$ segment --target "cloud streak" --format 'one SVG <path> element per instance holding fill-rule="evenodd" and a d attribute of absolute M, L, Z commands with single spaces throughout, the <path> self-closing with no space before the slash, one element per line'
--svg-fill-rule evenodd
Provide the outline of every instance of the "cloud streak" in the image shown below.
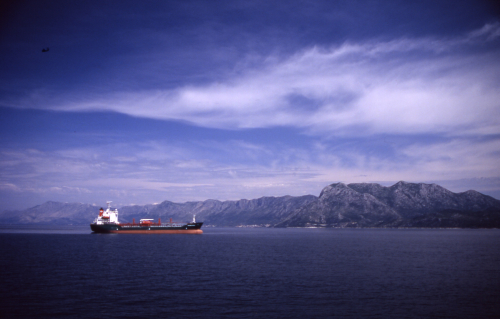
<path fill-rule="evenodd" d="M 318 142 L 312 136 L 310 142 L 292 147 L 272 145 L 267 142 L 255 143 L 230 139 L 226 141 L 204 140 L 182 144 L 159 142 L 109 144 L 104 147 L 93 147 L 48 151 L 29 150 L 21 151 L 1 151 L 0 167 L 3 173 L 0 182 L 0 189 L 5 192 L 16 193 L 49 194 L 79 201 L 86 199 L 93 202 L 98 198 L 102 201 L 112 198 L 119 204 L 158 202 L 166 199 L 177 201 L 201 200 L 212 198 L 223 200 L 267 196 L 318 194 L 322 187 L 335 181 L 350 182 L 375 182 L 392 183 L 400 180 L 428 182 L 454 180 L 458 176 L 463 179 L 496 176 L 498 169 L 498 154 L 500 139 L 451 139 L 425 143 L 419 141 L 391 146 L 392 156 L 387 156 L 385 151 L 376 154 L 376 149 L 368 149 L 355 139 Z M 469 187 L 455 184 L 453 190 L 466 191 Z"/>
<path fill-rule="evenodd" d="M 500 124 L 495 119 L 500 117 L 500 93 L 498 89 L 500 69 L 499 54 L 494 50 L 489 53 L 474 53 L 474 46 L 498 41 L 500 26 L 494 23 L 456 39 L 399 39 L 385 42 L 349 43 L 330 48 L 315 47 L 301 51 L 285 59 L 268 57 L 260 63 L 220 81 L 198 86 L 192 85 L 177 88 L 119 92 L 94 96 L 92 92 L 78 93 L 71 92 L 72 97 L 64 96 L 60 100 L 47 98 L 50 103 L 43 103 L 38 91 L 28 102 L 19 102 L 18 106 L 42 105 L 46 108 L 61 111 L 84 111 L 109 110 L 139 117 L 186 121 L 205 127 L 232 129 L 284 126 L 298 127 L 319 133 L 338 134 L 417 134 L 429 132 L 452 135 L 463 134 L 495 134 L 500 132 Z"/>
<path fill-rule="evenodd" d="M 112 199 L 117 204 L 199 200 L 211 198 L 223 200 L 267 196 L 318 194 L 324 186 L 333 182 L 380 182 L 386 185 L 402 180 L 452 185 L 453 192 L 481 186 L 500 197 L 498 155 L 500 135 L 500 26 L 487 11 L 487 5 L 476 5 L 473 17 L 464 6 L 473 5 L 473 1 L 449 8 L 449 3 L 415 4 L 356 2 L 300 1 L 284 6 L 270 2 L 226 3 L 216 7 L 188 2 L 169 2 L 153 7 L 129 3 L 105 6 L 97 2 L 84 5 L 93 8 L 83 15 L 79 5 L 68 5 L 60 19 L 57 5 L 38 5 L 13 17 L 11 32 L 7 37 L 0 100 L 2 120 L 0 140 L 0 201 L 7 206 L 34 205 L 46 200 L 100 202 Z M 48 55 L 32 49 L 40 37 L 54 42 Z M 32 29 L 35 25 L 47 20 L 53 21 L 54 28 Z M 82 52 L 81 46 L 94 49 Z"/>

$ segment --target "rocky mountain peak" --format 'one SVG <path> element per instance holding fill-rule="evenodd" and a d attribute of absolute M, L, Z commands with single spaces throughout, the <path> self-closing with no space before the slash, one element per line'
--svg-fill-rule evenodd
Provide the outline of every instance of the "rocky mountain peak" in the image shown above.
<path fill-rule="evenodd" d="M 209 200 L 197 202 L 177 203 L 166 201 L 156 205 L 128 206 L 120 207 L 120 221 L 128 222 L 142 218 L 171 218 L 175 221 L 187 221 L 192 219 L 193 214 L 207 225 L 226 226 L 249 225 L 260 225 L 282 227 L 467 227 L 500 227 L 500 201 L 472 190 L 461 193 L 454 193 L 436 184 L 412 183 L 401 181 L 389 187 L 374 183 L 354 183 L 350 184 L 336 183 L 324 187 L 319 197 L 311 195 L 302 196 L 262 197 L 257 199 L 230 201 Z M 49 202 L 21 211 L 5 211 L 0 214 L 0 222 L 7 223 L 87 224 L 93 220 L 98 212 L 98 207 L 86 204 Z"/>
<path fill-rule="evenodd" d="M 345 184 L 340 182 L 338 183 L 331 184 L 325 187 L 324 187 L 319 196 L 319 198 L 321 198 L 325 196 L 328 196 L 332 194 L 337 194 L 344 191 L 344 192 L 347 191 L 352 190 Z"/>

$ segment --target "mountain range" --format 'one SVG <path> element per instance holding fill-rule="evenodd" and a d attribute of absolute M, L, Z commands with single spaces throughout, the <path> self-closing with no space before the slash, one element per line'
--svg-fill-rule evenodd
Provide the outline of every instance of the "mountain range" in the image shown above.
<path fill-rule="evenodd" d="M 500 228 L 500 200 L 472 190 L 460 193 L 455 193 L 435 184 L 399 182 L 389 187 L 385 187 L 374 183 L 357 183 L 351 184 L 337 183 L 326 186 L 318 197 L 311 195 L 302 196 L 264 197 L 250 200 L 222 201 L 214 200 L 180 203 L 165 201 L 157 205 L 127 206 L 119 208 L 119 218 L 121 222 L 131 222 L 134 217 L 137 221 L 141 218 L 149 218 L 167 220 L 171 218 L 178 222 L 191 220 L 193 215 L 207 226 L 251 226 L 274 227 L 423 227 Z M 97 216 L 99 207 L 91 204 L 48 202 L 22 211 L 5 211 L 0 214 L 0 224 L 39 224 L 84 225 L 89 224 Z"/>

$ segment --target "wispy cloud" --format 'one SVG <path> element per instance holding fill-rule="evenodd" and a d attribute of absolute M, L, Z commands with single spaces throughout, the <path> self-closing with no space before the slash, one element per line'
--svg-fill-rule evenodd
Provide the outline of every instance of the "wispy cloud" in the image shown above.
<path fill-rule="evenodd" d="M 467 40 L 471 41 L 475 41 L 477 39 L 484 39 L 488 41 L 496 40 L 500 35 L 500 23 L 496 22 L 494 23 L 489 23 L 484 25 L 481 29 L 472 31 L 468 35 Z"/>
<path fill-rule="evenodd" d="M 455 138 L 426 142 L 417 137 L 413 142 L 406 141 L 392 146 L 390 141 L 362 141 L 355 139 L 343 139 L 319 141 L 313 137 L 308 137 L 309 142 L 292 146 L 276 146 L 268 141 L 254 142 L 235 140 L 222 141 L 206 139 L 182 144 L 153 141 L 110 144 L 100 147 L 96 146 L 49 151 L 33 150 L 1 151 L 0 169 L 3 173 L 0 179 L 0 187 L 4 192 L 63 195 L 76 201 L 99 197 L 103 201 L 112 198 L 119 204 L 156 202 L 167 199 L 175 201 L 201 200 L 213 198 L 222 200 L 266 196 L 317 194 L 327 184 L 338 181 L 347 182 L 394 182 L 400 180 L 420 182 L 445 181 L 497 176 L 500 139 Z M 449 184 L 459 190 L 469 189 L 465 185 Z M 380 147 L 387 148 L 379 152 Z"/>
<path fill-rule="evenodd" d="M 392 37 L 385 32 L 368 34 L 335 33 L 337 27 L 354 28 L 362 15 L 355 14 L 348 24 L 342 25 L 344 10 L 324 2 L 330 10 L 321 24 L 314 24 L 317 7 L 302 24 L 312 27 L 303 33 L 298 26 L 291 32 L 277 21 L 270 24 L 260 18 L 261 6 L 255 4 L 244 25 L 225 14 L 239 12 L 241 4 L 201 23 L 179 21 L 165 25 L 163 16 L 154 16 L 162 23 L 153 29 L 136 21 L 144 19 L 142 13 L 127 21 L 135 23 L 114 28 L 116 50 L 111 52 L 98 51 L 103 56 L 73 53 L 74 48 L 64 47 L 64 67 L 59 67 L 58 50 L 52 50 L 18 72 L 14 63 L 3 78 L 5 95 L 0 100 L 6 115 L 3 131 L 5 144 L 0 146 L 0 201 L 15 202 L 9 197 L 18 196 L 19 204 L 28 199 L 35 204 L 43 200 L 103 202 L 112 198 L 116 204 L 160 202 L 164 200 L 183 201 L 213 198 L 223 200 L 267 196 L 318 194 L 323 186 L 333 182 L 375 182 L 390 183 L 400 180 L 420 182 L 438 181 L 457 190 L 472 188 L 466 184 L 487 185 L 487 189 L 500 194 L 498 157 L 500 129 L 500 23 L 491 23 L 457 36 L 455 32 L 400 32 L 408 36 Z M 287 24 L 295 25 L 296 10 L 289 8 Z M 77 59 L 88 59 L 81 67 L 69 68 Z M 336 24 L 311 40 L 307 39 L 331 24 Z M 192 13 L 179 4 L 184 18 Z M 273 14 L 281 15 L 281 6 L 277 5 Z M 271 34 L 262 44 L 255 40 Z M 442 35 L 414 36 L 410 34 L 438 34 Z M 253 32 L 262 21 L 265 26 Z M 388 30 L 385 24 L 378 30 Z"/>
<path fill-rule="evenodd" d="M 46 108 L 64 111 L 110 110 L 140 117 L 182 120 L 206 127 L 227 128 L 253 128 L 279 126 L 292 126 L 323 133 L 344 134 L 404 133 L 483 134 L 497 134 L 500 130 L 499 123 L 495 119 L 500 117 L 498 82 L 500 71 L 498 52 L 474 53 L 474 46 L 481 45 L 486 41 L 496 41 L 500 32 L 499 24 L 491 24 L 458 38 L 450 39 L 425 38 L 421 39 L 399 39 L 383 42 L 349 43 L 329 48 L 315 47 L 298 52 L 285 59 L 270 56 L 249 68 L 212 83 L 165 89 L 117 92 L 97 96 L 91 92 L 71 92 L 72 98 L 64 94 L 59 100 L 49 98 L 46 104 L 38 91 L 27 100 L 18 102 L 18 106 L 42 105 Z"/>

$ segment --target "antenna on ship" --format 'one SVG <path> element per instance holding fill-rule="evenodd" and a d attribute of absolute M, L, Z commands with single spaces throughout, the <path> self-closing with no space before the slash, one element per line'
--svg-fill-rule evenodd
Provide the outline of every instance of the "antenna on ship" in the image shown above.
<path fill-rule="evenodd" d="M 107 204 L 108 210 L 110 207 L 110 203 L 111 205 L 112 201 L 108 201 L 106 202 Z"/>
<path fill-rule="evenodd" d="M 196 215 L 194 213 L 193 218 L 193 219 L 192 223 L 196 223 L 195 218 Z"/>

